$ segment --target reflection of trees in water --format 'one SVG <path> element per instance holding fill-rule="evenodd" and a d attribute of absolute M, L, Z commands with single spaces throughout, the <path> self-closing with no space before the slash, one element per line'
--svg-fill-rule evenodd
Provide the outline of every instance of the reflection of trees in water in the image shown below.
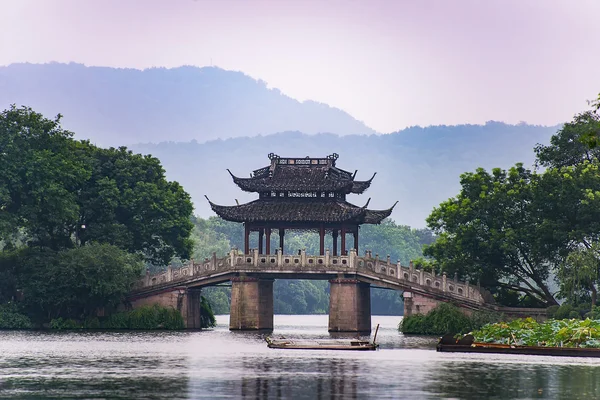
<path fill-rule="evenodd" d="M 579 399 L 600 399 L 600 369 L 596 366 L 542 365 L 512 364 L 498 364 L 465 362 L 462 366 L 457 367 L 455 362 L 446 362 L 431 371 L 424 379 L 424 390 L 436 397 L 444 398 L 448 397 L 466 400 L 478 400 L 486 398 L 501 399 L 528 399 L 535 398 L 546 399 L 550 398 L 570 400 Z"/>
<path fill-rule="evenodd" d="M 255 376 L 242 378 L 240 392 L 243 399 L 285 399 L 289 398 L 304 399 L 357 398 L 359 362 L 353 360 L 329 358 L 307 359 L 286 358 L 282 359 L 278 358 L 271 359 L 267 358 L 261 359 L 252 358 L 244 361 L 244 369 L 254 372 Z"/>
<path fill-rule="evenodd" d="M 600 367 L 596 366 L 564 366 L 559 369 L 557 375 L 558 387 L 560 394 L 559 399 L 571 400 L 578 399 L 600 399 Z"/>

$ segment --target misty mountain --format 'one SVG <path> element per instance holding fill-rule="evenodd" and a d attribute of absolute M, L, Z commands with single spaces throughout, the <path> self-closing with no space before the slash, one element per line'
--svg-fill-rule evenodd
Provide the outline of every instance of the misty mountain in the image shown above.
<path fill-rule="evenodd" d="M 235 205 L 235 199 L 244 202 L 257 198 L 256 194 L 242 192 L 233 182 L 226 168 L 242 178 L 254 170 L 269 164 L 267 154 L 272 152 L 285 157 L 324 156 L 335 152 L 340 155 L 336 165 L 352 172 L 358 170 L 356 179 L 362 180 L 370 178 L 373 173 L 377 174 L 370 188 L 362 195 L 349 195 L 347 200 L 362 207 L 371 196 L 370 209 L 384 209 L 399 201 L 391 217 L 398 223 L 418 227 L 424 227 L 426 218 L 435 206 L 458 193 L 460 189 L 459 177 L 461 173 L 481 167 L 488 169 L 495 167 L 508 168 L 520 161 L 531 168 L 534 162 L 533 146 L 538 143 L 546 144 L 558 128 L 522 124 L 512 125 L 496 122 L 489 122 L 483 125 L 437 126 L 422 128 L 416 127 L 385 135 L 355 135 L 341 136 L 330 134 L 309 135 L 297 132 L 288 132 L 250 138 L 248 137 L 211 141 L 205 143 L 191 142 L 180 143 L 138 144 L 131 146 L 133 150 L 154 155 L 160 159 L 166 169 L 168 178 L 179 181 L 192 196 L 198 215 L 205 217 L 214 215 L 203 196 L 207 195 L 214 202 L 226 205 Z"/>
<path fill-rule="evenodd" d="M 89 67 L 79 64 L 50 63 L 46 64 L 14 64 L 0 68 L 0 109 L 5 109 L 11 104 L 26 105 L 47 116 L 64 115 L 63 126 L 75 132 L 78 139 L 89 139 L 100 146 L 118 146 L 141 142 L 180 141 L 196 140 L 202 142 L 219 138 L 229 138 L 298 130 L 310 134 L 328 132 L 342 135 L 353 134 L 371 134 L 376 132 L 342 110 L 312 101 L 300 102 L 282 94 L 278 89 L 268 89 L 266 83 L 241 73 L 210 67 L 153 68 L 144 70 Z"/>

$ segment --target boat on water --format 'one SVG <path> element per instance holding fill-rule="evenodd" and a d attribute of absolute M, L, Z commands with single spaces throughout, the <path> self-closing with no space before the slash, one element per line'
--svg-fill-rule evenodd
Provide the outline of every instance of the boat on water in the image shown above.
<path fill-rule="evenodd" d="M 372 341 L 360 340 L 356 339 L 350 340 L 326 339 L 314 340 L 281 338 L 282 339 L 273 339 L 267 336 L 265 339 L 269 348 L 282 349 L 318 350 L 342 350 L 363 351 L 376 350 L 380 345 L 376 343 L 376 339 L 379 326 L 378 324 Z"/>
<path fill-rule="evenodd" d="M 513 344 L 503 344 L 475 342 L 473 336 L 469 335 L 457 340 L 451 335 L 446 335 L 440 339 L 436 348 L 438 352 L 456 352 L 471 353 L 506 354 L 529 355 L 561 356 L 574 357 L 600 357 L 600 348 L 565 347 L 528 346 Z"/>

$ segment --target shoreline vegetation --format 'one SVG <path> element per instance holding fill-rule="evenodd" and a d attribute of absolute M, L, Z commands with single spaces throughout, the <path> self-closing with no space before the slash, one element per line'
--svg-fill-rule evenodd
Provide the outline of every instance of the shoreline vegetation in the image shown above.
<path fill-rule="evenodd" d="M 565 319 L 559 320 L 551 319 L 540 323 L 530 318 L 512 320 L 514 321 L 489 324 L 471 333 L 476 342 L 522 346 L 559 347 L 600 348 L 600 320 L 587 318 L 583 320 L 577 319 Z"/>
<path fill-rule="evenodd" d="M 58 317 L 45 324 L 34 324 L 28 316 L 19 312 L 17 305 L 13 303 L 9 303 L 0 306 L 0 330 L 181 330 L 185 329 L 184 319 L 179 311 L 170 307 L 164 307 L 157 304 L 140 307 L 133 310 L 117 312 L 105 317 L 89 317 L 83 320 Z M 210 328 L 216 326 L 216 320 L 207 300 L 202 297 L 201 306 L 201 316 L 203 328 Z"/>
<path fill-rule="evenodd" d="M 480 328 L 489 323 L 494 323 L 502 321 L 504 317 L 501 313 L 476 311 L 469 316 L 465 314 L 455 305 L 448 303 L 442 303 L 426 314 L 417 314 L 404 317 L 398 326 L 398 330 L 404 334 L 440 336 L 448 333 L 457 334 L 465 334 Z"/>
<path fill-rule="evenodd" d="M 397 329 L 404 334 L 438 336 L 452 334 L 458 339 L 472 334 L 475 342 L 481 343 L 524 346 L 600 348 L 600 308 L 593 308 L 590 312 L 584 307 L 579 307 L 580 311 L 575 311 L 573 306 L 566 304 L 548 311 L 551 318 L 543 322 L 538 322 L 531 318 L 524 318 L 507 321 L 502 314 L 494 313 L 479 313 L 475 312 L 470 316 L 463 314 L 458 307 L 447 303 L 443 303 L 425 315 L 420 314 L 404 317 Z"/>

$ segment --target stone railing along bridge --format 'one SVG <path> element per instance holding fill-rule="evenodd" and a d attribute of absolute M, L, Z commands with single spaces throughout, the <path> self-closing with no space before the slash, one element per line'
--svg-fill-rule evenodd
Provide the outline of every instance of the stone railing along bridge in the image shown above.
<path fill-rule="evenodd" d="M 133 307 L 156 303 L 177 308 L 183 315 L 187 328 L 195 329 L 200 328 L 200 316 L 199 301 L 201 288 L 231 281 L 230 330 L 273 329 L 273 279 L 303 279 L 330 280 L 329 332 L 371 332 L 370 285 L 404 291 L 404 316 L 428 312 L 441 302 L 453 302 L 466 311 L 483 309 L 496 310 L 518 315 L 542 314 L 541 310 L 531 310 L 500 308 L 494 304 L 489 293 L 469 283 L 447 278 L 445 273 L 440 275 L 413 268 L 412 262 L 407 266 L 391 262 L 389 256 L 383 260 L 366 250 L 365 256 L 358 256 L 353 248 L 345 256 L 332 256 L 327 250 L 323 256 L 313 256 L 301 251 L 296 255 L 283 255 L 279 249 L 274 255 L 259 254 L 257 250 L 252 250 L 248 255 L 233 249 L 225 258 L 212 257 L 200 263 L 192 261 L 178 269 L 170 267 L 164 272 L 153 275 L 148 274 L 136 283 L 128 299 Z"/>

